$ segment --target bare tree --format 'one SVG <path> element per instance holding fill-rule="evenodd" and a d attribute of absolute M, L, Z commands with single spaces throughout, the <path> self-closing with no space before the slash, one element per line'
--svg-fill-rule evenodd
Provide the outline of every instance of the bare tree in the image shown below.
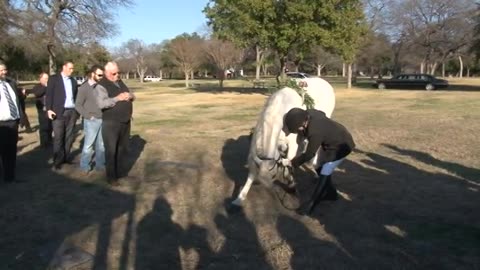
<path fill-rule="evenodd" d="M 471 28 L 469 18 L 474 10 L 475 4 L 474 0 L 407 0 L 403 1 L 395 1 L 396 3 L 391 6 L 391 20 L 397 26 L 393 27 L 399 32 L 403 33 L 403 37 L 408 37 L 408 45 L 411 51 L 422 52 L 423 56 L 420 67 L 421 72 L 434 73 L 439 63 L 441 63 L 448 57 L 461 48 L 467 45 Z"/>
<path fill-rule="evenodd" d="M 144 42 L 138 39 L 131 39 L 125 43 L 121 47 L 121 51 L 124 51 L 123 55 L 129 58 L 134 60 L 135 64 L 136 72 L 140 78 L 140 82 L 143 83 L 144 77 L 147 70 L 147 66 L 146 59 L 148 52 L 147 47 Z"/>
<path fill-rule="evenodd" d="M 326 51 L 323 47 L 317 45 L 312 47 L 311 51 L 307 56 L 305 60 L 306 63 L 310 63 L 316 70 L 317 72 L 317 76 L 322 76 L 322 70 L 329 65 L 332 65 L 336 63 L 341 62 L 341 60 L 339 56 Z"/>
<path fill-rule="evenodd" d="M 22 4 L 16 3 L 18 21 L 16 22 L 19 29 L 33 40 L 39 43 L 48 51 L 49 57 L 49 65 L 50 73 L 56 72 L 56 62 L 57 48 L 66 43 L 77 44 L 81 44 L 90 43 L 99 39 L 110 37 L 116 34 L 116 29 L 113 19 L 113 13 L 116 8 L 123 6 L 132 6 L 132 0 L 24 0 Z"/>
<path fill-rule="evenodd" d="M 189 87 L 189 80 L 191 73 L 201 65 L 201 46 L 202 40 L 197 38 L 176 37 L 169 45 L 168 49 L 171 55 L 170 59 L 175 65 L 179 67 L 184 74 L 185 78 L 185 87 Z"/>
<path fill-rule="evenodd" d="M 211 39 L 205 43 L 204 49 L 207 56 L 211 63 L 215 65 L 217 69 L 218 79 L 219 79 L 220 87 L 223 88 L 223 82 L 225 78 L 225 71 L 239 63 L 243 56 L 243 51 L 236 47 L 232 42 L 228 41 L 224 41 L 217 39 Z"/>
<path fill-rule="evenodd" d="M 164 48 L 164 44 L 152 44 L 147 47 L 146 58 L 146 63 L 149 70 L 160 77 L 161 79 L 163 76 L 162 68 L 163 64 L 162 57 L 162 52 Z"/>
<path fill-rule="evenodd" d="M 116 57 L 116 61 L 119 67 L 123 74 L 122 75 L 123 78 L 126 79 L 130 79 L 130 75 L 131 73 L 136 74 L 136 64 L 134 59 L 132 58 L 127 58 L 122 56 L 121 58 Z"/>

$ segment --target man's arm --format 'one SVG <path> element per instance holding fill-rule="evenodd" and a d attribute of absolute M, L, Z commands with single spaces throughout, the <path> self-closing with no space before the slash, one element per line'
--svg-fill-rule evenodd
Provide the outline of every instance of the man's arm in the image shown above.
<path fill-rule="evenodd" d="M 97 84 L 94 90 L 94 91 L 96 98 L 97 105 L 98 105 L 100 109 L 104 109 L 113 107 L 118 101 L 125 100 L 120 98 L 125 97 L 121 94 L 113 98 L 109 98 L 106 89 L 101 85 Z"/>
<path fill-rule="evenodd" d="M 295 168 L 300 166 L 307 161 L 311 160 L 316 154 L 321 145 L 322 141 L 323 140 L 319 137 L 310 137 L 308 140 L 308 144 L 307 148 L 305 152 L 299 156 L 295 157 L 291 162 L 293 167 Z"/>
<path fill-rule="evenodd" d="M 88 116 L 84 106 L 87 92 L 90 89 L 86 89 L 86 87 L 80 87 L 78 90 L 78 91 L 75 103 L 75 108 L 77 112 L 85 118 L 89 117 Z"/>
<path fill-rule="evenodd" d="M 44 96 L 46 93 L 46 87 L 44 87 L 39 84 L 37 85 L 35 85 L 32 90 L 26 92 L 31 93 L 37 98 Z"/>

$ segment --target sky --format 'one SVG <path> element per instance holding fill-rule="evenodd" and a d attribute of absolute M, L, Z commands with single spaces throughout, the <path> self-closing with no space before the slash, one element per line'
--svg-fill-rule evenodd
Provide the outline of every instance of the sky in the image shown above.
<path fill-rule="evenodd" d="M 173 38 L 178 35 L 184 33 L 202 32 L 206 22 L 206 18 L 202 11 L 207 4 L 209 0 L 136 0 L 134 6 L 128 9 L 124 8 L 117 10 L 117 14 L 115 20 L 119 27 L 118 32 L 120 33 L 115 37 L 102 42 L 108 48 L 118 47 L 123 43 L 131 39 L 138 39 L 143 40 L 146 44 L 159 43 L 164 40 Z"/>

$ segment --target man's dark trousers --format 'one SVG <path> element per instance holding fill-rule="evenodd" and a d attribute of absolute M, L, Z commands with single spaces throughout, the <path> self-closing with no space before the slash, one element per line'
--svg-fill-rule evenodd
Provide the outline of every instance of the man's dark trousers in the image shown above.
<path fill-rule="evenodd" d="M 8 182 L 14 181 L 15 179 L 16 158 L 17 152 L 18 131 L 19 121 L 17 120 L 13 120 L 9 121 L 0 121 L 0 158 L 2 162 L 3 176 L 4 180 Z"/>
<path fill-rule="evenodd" d="M 40 145 L 43 147 L 48 147 L 52 142 L 52 123 L 50 119 L 48 117 L 47 112 L 42 109 L 44 108 L 37 108 L 38 117 L 39 127 Z"/>
<path fill-rule="evenodd" d="M 57 118 L 52 121 L 53 130 L 54 134 L 53 146 L 54 156 L 54 165 L 59 166 L 63 163 L 71 161 L 70 153 L 71 149 L 74 139 L 74 130 L 76 121 L 78 117 L 77 112 L 73 109 L 65 109 L 62 117 L 57 116 Z"/>
<path fill-rule="evenodd" d="M 115 181 L 119 178 L 123 176 L 122 159 L 126 154 L 127 147 L 128 147 L 130 131 L 130 121 L 126 123 L 104 119 L 102 125 L 102 133 L 105 149 L 105 154 L 106 176 L 109 181 Z"/>

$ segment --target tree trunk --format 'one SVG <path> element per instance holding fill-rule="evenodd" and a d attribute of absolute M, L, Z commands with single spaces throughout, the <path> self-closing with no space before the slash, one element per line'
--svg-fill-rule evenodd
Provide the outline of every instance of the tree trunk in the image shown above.
<path fill-rule="evenodd" d="M 347 67 L 347 89 L 351 89 L 352 85 L 352 65 L 350 62 Z"/>
<path fill-rule="evenodd" d="M 285 77 L 285 73 L 286 63 L 287 56 L 282 55 L 279 57 L 280 63 L 280 73 L 278 74 L 276 79 L 277 81 L 278 86 L 280 86 L 281 83 L 280 78 L 283 81 Z"/>
<path fill-rule="evenodd" d="M 194 77 L 194 72 L 193 69 L 190 73 L 190 79 L 192 79 L 193 81 Z"/>
<path fill-rule="evenodd" d="M 225 77 L 225 69 L 221 69 L 218 73 L 219 73 L 219 85 L 221 89 L 223 89 L 223 85 Z"/>
<path fill-rule="evenodd" d="M 52 44 L 48 44 L 50 45 L 47 45 L 47 49 L 49 54 L 49 74 L 51 75 L 55 74 L 57 70 L 56 63 L 56 56 L 54 51 L 54 47 L 56 47 Z"/>
<path fill-rule="evenodd" d="M 322 74 L 322 69 L 325 67 L 323 65 L 319 64 L 317 66 L 317 75 L 319 78 Z"/>
<path fill-rule="evenodd" d="M 355 62 L 354 64 L 352 64 L 351 71 L 352 75 L 351 73 L 351 82 L 355 84 L 357 83 L 357 65 Z"/>
<path fill-rule="evenodd" d="M 342 70 L 342 77 L 345 77 L 346 75 L 346 63 L 343 63 Z"/>
<path fill-rule="evenodd" d="M 189 71 L 184 71 L 185 79 L 185 87 L 188 88 L 189 86 Z"/>
<path fill-rule="evenodd" d="M 434 63 L 430 65 L 430 75 L 433 75 L 431 76 L 435 75 L 436 70 L 438 65 L 438 62 L 435 61 Z"/>
<path fill-rule="evenodd" d="M 264 52 L 260 47 L 259 45 L 256 45 L 256 74 L 255 79 L 258 80 L 260 79 L 260 73 L 261 67 L 263 63 L 264 59 Z"/>
<path fill-rule="evenodd" d="M 442 77 L 445 78 L 445 62 L 442 62 Z"/>
<path fill-rule="evenodd" d="M 463 78 L 463 61 L 461 56 L 458 57 L 459 61 L 460 70 L 459 74 L 459 78 Z"/>
<path fill-rule="evenodd" d="M 466 76 L 469 77 L 470 77 L 470 67 L 467 67 L 467 72 Z"/>
<path fill-rule="evenodd" d="M 423 75 L 425 68 L 425 61 L 422 61 L 420 65 L 420 73 L 422 73 Z"/>
<path fill-rule="evenodd" d="M 163 79 L 163 71 L 161 68 L 159 71 L 159 75 L 160 79 Z"/>

